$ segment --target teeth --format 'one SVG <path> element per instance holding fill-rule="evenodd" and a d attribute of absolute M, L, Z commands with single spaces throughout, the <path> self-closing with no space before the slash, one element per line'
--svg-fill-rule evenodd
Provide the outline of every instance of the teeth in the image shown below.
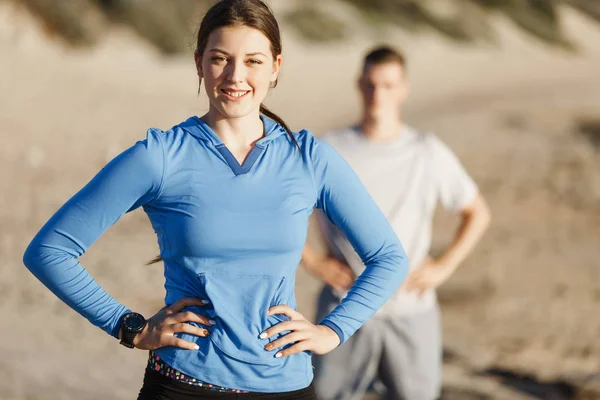
<path fill-rule="evenodd" d="M 226 94 L 232 97 L 241 97 L 247 93 L 245 92 L 226 92 Z"/>

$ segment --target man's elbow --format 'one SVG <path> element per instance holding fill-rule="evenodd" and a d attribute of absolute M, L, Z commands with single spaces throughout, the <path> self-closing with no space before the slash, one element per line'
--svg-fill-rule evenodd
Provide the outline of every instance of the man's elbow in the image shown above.
<path fill-rule="evenodd" d="M 491 223 L 491 212 L 488 204 L 481 194 L 478 194 L 474 201 L 466 208 L 462 212 L 463 218 L 471 220 L 475 222 L 479 226 L 481 230 L 486 231 Z"/>
<path fill-rule="evenodd" d="M 491 211 L 488 204 L 482 196 L 480 194 L 480 203 L 478 213 L 478 218 L 482 227 L 483 230 L 487 230 L 489 227 L 491 223 L 492 218 L 491 213 Z"/>

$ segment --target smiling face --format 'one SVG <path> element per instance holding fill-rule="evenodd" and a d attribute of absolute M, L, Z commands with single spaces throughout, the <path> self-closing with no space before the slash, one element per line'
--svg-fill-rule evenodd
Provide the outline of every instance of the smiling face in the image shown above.
<path fill-rule="evenodd" d="M 205 49 L 201 53 L 196 52 L 195 56 L 198 75 L 203 80 L 210 105 L 210 111 L 219 113 L 226 118 L 240 118 L 253 113 L 258 113 L 260 105 L 266 96 L 270 87 L 276 82 L 281 64 L 281 55 L 274 56 L 269 39 L 261 31 L 245 26 L 220 27 L 210 33 Z"/>

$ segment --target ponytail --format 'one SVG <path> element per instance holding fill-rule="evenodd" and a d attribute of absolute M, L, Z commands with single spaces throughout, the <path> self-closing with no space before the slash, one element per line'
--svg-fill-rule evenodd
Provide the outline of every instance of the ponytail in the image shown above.
<path fill-rule="evenodd" d="M 291 140 L 296 146 L 300 151 L 300 149 L 299 145 L 291 130 L 285 122 L 281 118 L 271 111 L 265 106 L 261 104 L 259 109 L 260 113 L 273 120 L 283 127 L 286 131 Z"/>
<path fill-rule="evenodd" d="M 145 265 L 150 265 L 163 261 L 162 257 L 159 255 L 158 255 L 146 263 Z"/>

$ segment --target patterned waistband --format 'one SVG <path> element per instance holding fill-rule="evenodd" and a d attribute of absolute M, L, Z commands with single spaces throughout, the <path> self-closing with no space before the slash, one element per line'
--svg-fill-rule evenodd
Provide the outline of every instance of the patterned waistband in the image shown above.
<path fill-rule="evenodd" d="M 193 386 L 201 387 L 207 390 L 231 393 L 249 393 L 249 391 L 245 391 L 223 387 L 198 380 L 190 376 L 186 375 L 175 369 L 162 360 L 159 356 L 150 350 L 149 355 L 147 368 L 160 373 L 162 375 Z"/>

